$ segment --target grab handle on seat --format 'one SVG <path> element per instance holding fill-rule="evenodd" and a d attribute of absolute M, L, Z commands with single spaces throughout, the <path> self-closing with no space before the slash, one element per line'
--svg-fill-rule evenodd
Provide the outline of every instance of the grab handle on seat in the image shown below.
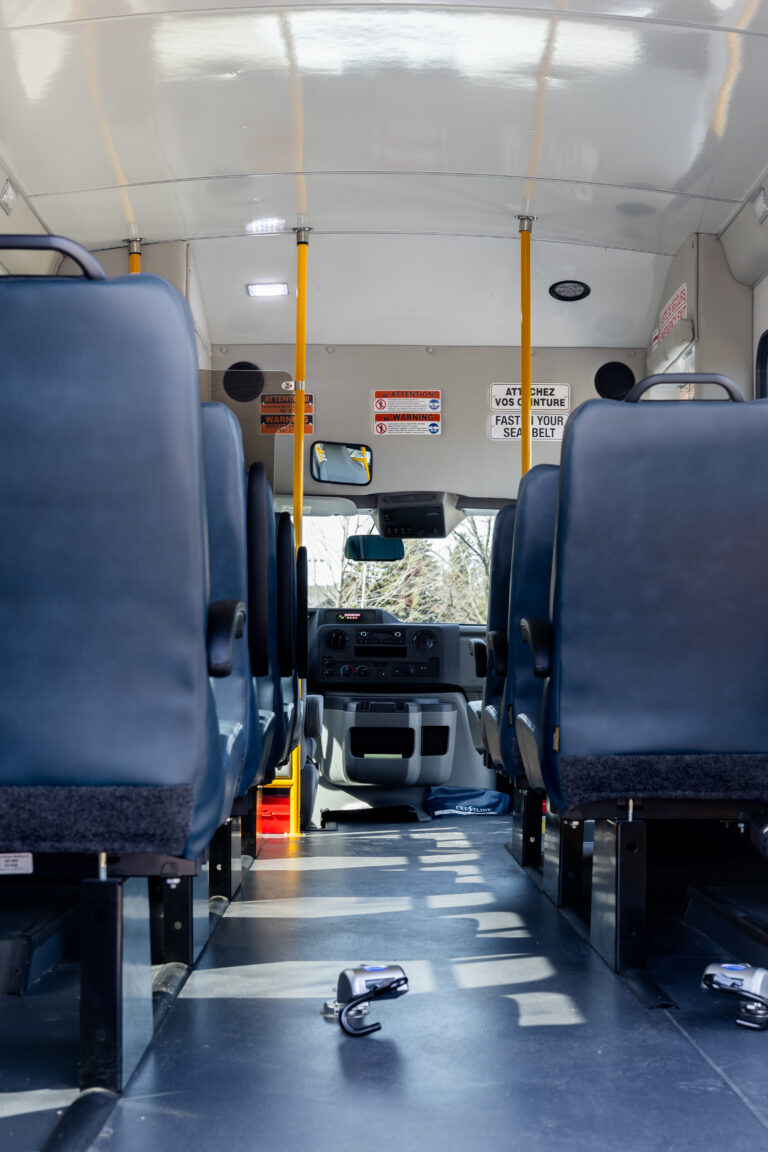
<path fill-rule="evenodd" d="M 52 235 L 0 234 L 0 249 L 53 251 L 69 257 L 78 264 L 86 278 L 92 280 L 103 280 L 107 277 L 100 264 L 85 248 L 73 241 L 63 237 Z"/>
<path fill-rule="evenodd" d="M 678 384 L 698 383 L 719 385 L 727 392 L 729 399 L 738 402 L 744 402 L 744 397 L 739 387 L 729 378 L 720 374 L 692 373 L 671 373 L 652 375 L 636 383 L 624 398 L 624 403 L 636 402 L 648 389 L 656 385 L 673 383 Z"/>

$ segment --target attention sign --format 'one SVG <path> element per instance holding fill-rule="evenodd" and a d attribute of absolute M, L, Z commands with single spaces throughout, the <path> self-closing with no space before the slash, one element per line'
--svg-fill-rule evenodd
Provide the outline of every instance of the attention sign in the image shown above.
<path fill-rule="evenodd" d="M 402 389 L 400 390 L 374 390 L 373 395 L 373 421 L 374 433 L 379 436 L 388 435 L 439 435 L 441 431 L 441 391 L 428 389 Z"/>
<path fill-rule="evenodd" d="M 375 390 L 374 395 L 374 414 L 381 413 L 436 413 L 441 411 L 441 390 Z"/>
<path fill-rule="evenodd" d="M 262 435 L 293 435 L 294 429 L 295 393 L 282 393 L 265 394 L 261 396 L 260 417 L 260 430 Z M 313 419 L 314 407 L 314 397 L 312 393 L 305 393 L 305 410 L 304 421 L 305 433 L 310 434 L 314 431 Z"/>

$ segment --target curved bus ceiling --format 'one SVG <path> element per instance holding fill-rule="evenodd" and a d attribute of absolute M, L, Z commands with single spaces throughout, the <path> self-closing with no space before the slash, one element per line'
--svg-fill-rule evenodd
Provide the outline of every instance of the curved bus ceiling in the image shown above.
<path fill-rule="evenodd" d="M 289 343 L 294 332 L 295 226 L 301 213 L 311 228 L 309 342 L 377 344 L 505 344 L 517 342 L 517 214 L 534 214 L 534 343 L 564 346 L 645 345 L 670 259 L 691 232 L 721 233 L 760 185 L 768 163 L 768 123 L 763 113 L 764 78 L 768 70 L 768 4 L 759 0 L 564 0 L 513 5 L 472 3 L 251 4 L 139 0 L 0 0 L 0 157 L 45 226 L 98 250 L 139 235 L 145 242 L 189 238 L 215 343 Z M 551 281 L 572 277 L 594 285 L 592 295 L 578 307 L 558 304 L 546 292 Z M 292 288 L 286 299 L 255 303 L 244 294 L 246 281 L 283 280 Z"/>

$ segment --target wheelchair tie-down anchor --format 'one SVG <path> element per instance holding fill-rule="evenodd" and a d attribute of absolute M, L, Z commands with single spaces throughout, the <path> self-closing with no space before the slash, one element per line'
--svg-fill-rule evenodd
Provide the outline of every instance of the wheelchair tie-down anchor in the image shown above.
<path fill-rule="evenodd" d="M 347 1035 L 355 1037 L 368 1035 L 381 1029 L 381 1024 L 377 1022 L 366 1025 L 356 1026 L 354 1021 L 360 1021 L 368 1012 L 371 999 L 395 999 L 407 993 L 409 989 L 407 977 L 402 967 L 396 964 L 362 964 L 358 967 L 343 970 L 339 975 L 335 1001 L 327 1001 L 322 1012 L 328 1020 L 338 1019 L 341 1028 Z"/>
<path fill-rule="evenodd" d="M 768 970 L 741 963 L 711 963 L 706 969 L 702 978 L 702 987 L 711 992 L 737 998 L 739 1002 L 735 1021 L 737 1025 L 754 1030 L 768 1030 Z"/>

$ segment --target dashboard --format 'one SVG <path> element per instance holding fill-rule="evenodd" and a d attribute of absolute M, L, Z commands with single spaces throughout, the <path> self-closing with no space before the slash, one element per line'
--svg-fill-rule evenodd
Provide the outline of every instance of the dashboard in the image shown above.
<path fill-rule="evenodd" d="M 326 784 L 342 788 L 427 786 L 453 780 L 454 769 L 473 778 L 480 761 L 472 742 L 467 715 L 467 699 L 479 697 L 483 684 L 477 677 L 471 645 L 485 630 L 482 625 L 443 623 L 405 623 L 383 609 L 326 607 L 309 610 L 307 691 L 324 696 L 324 736 L 319 749 L 320 776 Z"/>
<path fill-rule="evenodd" d="M 382 609 L 322 608 L 315 611 L 310 621 L 309 649 L 310 655 L 310 680 L 324 687 L 357 684 L 382 691 L 397 684 L 460 684 L 467 678 L 460 646 L 460 626 L 453 624 L 406 624 Z"/>

